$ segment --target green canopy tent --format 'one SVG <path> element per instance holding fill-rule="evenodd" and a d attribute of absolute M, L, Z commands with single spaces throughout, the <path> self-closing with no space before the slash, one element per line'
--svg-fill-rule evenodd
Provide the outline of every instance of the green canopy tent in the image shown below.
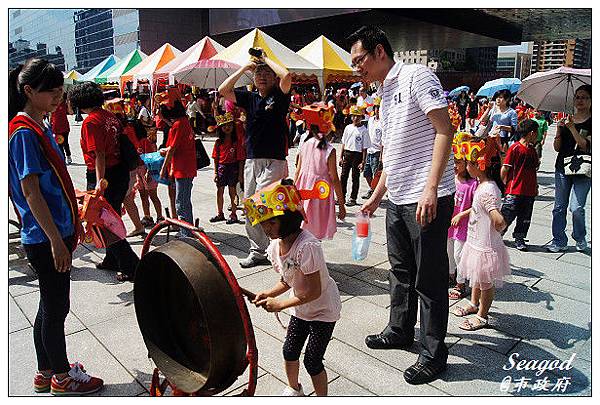
<path fill-rule="evenodd" d="M 107 83 L 120 83 L 120 77 L 126 73 L 141 62 L 147 55 L 140 51 L 141 50 L 136 49 L 129 54 L 120 61 L 99 75 L 95 79 L 96 83 L 104 84 Z"/>

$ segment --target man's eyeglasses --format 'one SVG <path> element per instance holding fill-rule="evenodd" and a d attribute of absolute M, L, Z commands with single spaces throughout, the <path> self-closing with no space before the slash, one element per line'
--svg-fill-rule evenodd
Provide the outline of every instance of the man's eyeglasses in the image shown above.
<path fill-rule="evenodd" d="M 364 62 L 364 60 L 369 53 L 368 51 L 364 53 L 359 57 L 352 62 L 350 66 L 351 66 L 352 69 L 355 69 Z"/>
<path fill-rule="evenodd" d="M 575 100 L 589 100 L 590 98 L 591 97 L 583 96 L 577 96 L 576 95 Z"/>

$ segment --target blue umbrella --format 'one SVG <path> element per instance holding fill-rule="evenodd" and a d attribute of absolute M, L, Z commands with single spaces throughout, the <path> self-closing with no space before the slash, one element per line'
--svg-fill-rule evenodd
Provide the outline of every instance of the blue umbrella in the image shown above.
<path fill-rule="evenodd" d="M 509 90 L 511 94 L 516 93 L 519 89 L 521 84 L 521 80 L 517 78 L 501 78 L 486 82 L 479 90 L 475 96 L 482 97 L 486 97 L 491 98 L 497 91 L 504 90 Z"/>
<path fill-rule="evenodd" d="M 353 83 L 350 87 L 350 88 L 354 88 L 362 86 L 362 83 L 360 82 L 355 82 L 357 83 Z"/>
<path fill-rule="evenodd" d="M 456 88 L 449 92 L 448 96 L 451 97 L 458 97 L 462 91 L 468 92 L 471 89 L 467 86 L 460 86 Z"/>

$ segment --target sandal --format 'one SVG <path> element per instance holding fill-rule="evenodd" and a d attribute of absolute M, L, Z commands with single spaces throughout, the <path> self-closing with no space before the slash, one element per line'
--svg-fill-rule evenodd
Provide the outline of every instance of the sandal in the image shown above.
<path fill-rule="evenodd" d="M 226 224 L 231 225 L 229 224 L 234 224 L 239 223 L 238 217 L 236 215 L 232 214 L 226 222 Z"/>
<path fill-rule="evenodd" d="M 146 232 L 144 228 L 139 229 L 131 231 L 128 235 L 127 233 L 126 237 L 128 237 L 142 236 L 146 235 Z"/>
<path fill-rule="evenodd" d="M 464 283 L 462 285 L 458 284 L 451 289 L 448 294 L 449 299 L 454 300 L 459 300 L 465 297 L 466 293 L 466 287 Z"/>
<path fill-rule="evenodd" d="M 133 282 L 134 278 L 134 276 L 121 272 L 117 272 L 116 277 L 117 281 L 122 282 L 126 282 L 128 281 Z"/>
<path fill-rule="evenodd" d="M 221 213 L 209 219 L 209 222 L 213 223 L 216 222 L 225 221 L 225 217 L 223 213 Z"/>
<path fill-rule="evenodd" d="M 140 220 L 141 224 L 145 227 L 152 227 L 154 226 L 154 222 L 152 218 L 153 217 L 145 216 Z"/>
<path fill-rule="evenodd" d="M 488 320 L 476 314 L 473 318 L 465 319 L 462 323 L 458 325 L 459 328 L 468 331 L 475 331 L 481 329 L 486 328 L 488 324 Z"/>
<path fill-rule="evenodd" d="M 478 312 L 478 306 L 473 304 L 470 300 L 468 301 L 467 302 L 467 307 L 458 306 L 458 305 L 454 308 L 452 309 L 451 313 L 456 316 L 459 317 L 463 317 L 468 315 L 475 314 Z"/>

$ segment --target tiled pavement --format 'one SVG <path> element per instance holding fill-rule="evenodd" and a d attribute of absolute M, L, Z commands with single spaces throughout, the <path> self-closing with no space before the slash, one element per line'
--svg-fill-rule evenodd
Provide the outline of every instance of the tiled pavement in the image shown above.
<path fill-rule="evenodd" d="M 368 258 L 362 262 L 352 262 L 349 257 L 353 217 L 359 207 L 349 208 L 346 223 L 340 223 L 335 240 L 322 243 L 331 274 L 338 284 L 343 300 L 342 318 L 337 325 L 326 355 L 325 363 L 330 382 L 329 394 L 339 396 L 414 395 L 591 395 L 591 252 L 577 253 L 571 240 L 569 252 L 560 254 L 546 253 L 544 247 L 551 239 L 550 229 L 553 201 L 553 164 L 555 153 L 550 149 L 555 128 L 551 127 L 539 174 L 540 194 L 536 202 L 529 237 L 531 252 L 518 252 L 508 240 L 513 274 L 493 302 L 490 328 L 471 333 L 457 329 L 458 319 L 450 314 L 447 341 L 450 353 L 448 369 L 439 380 L 416 388 L 405 383 L 401 373 L 416 360 L 417 343 L 410 350 L 374 351 L 364 345 L 364 336 L 383 330 L 388 316 L 387 272 L 388 268 L 384 223 L 384 209 L 380 209 L 373 220 L 373 239 Z M 67 346 L 70 359 L 82 361 L 90 372 L 105 379 L 106 387 L 98 396 L 147 396 L 152 369 L 135 317 L 132 284 L 118 284 L 111 272 L 96 270 L 94 266 L 104 254 L 86 246 L 79 246 L 75 254 L 71 279 L 71 310 L 66 322 Z M 34 395 L 31 382 L 36 367 L 32 328 L 39 297 L 37 282 L 28 266 L 14 228 L 9 226 L 9 382 L 9 395 Z M 215 199 L 211 168 L 201 170 L 194 182 L 193 201 L 195 215 L 200 214 L 200 223 L 215 242 L 232 268 L 241 286 L 251 290 L 263 289 L 278 279 L 269 265 L 242 270 L 236 261 L 246 256 L 249 247 L 243 225 L 210 224 L 207 219 L 214 214 Z M 281 350 L 284 332 L 273 316 L 249 306 L 259 349 L 259 375 L 256 395 L 278 395 L 285 386 Z M 519 360 L 565 360 L 576 352 L 573 369 L 548 371 L 537 377 L 534 371 L 504 370 L 512 353 L 519 353 Z M 80 125 L 72 123 L 71 141 L 74 164 L 69 167 L 75 186 L 81 189 L 85 187 L 84 165 L 78 144 Z M 228 395 L 239 393 L 247 382 L 247 372 L 224 393 Z M 140 253 L 143 239 L 137 236 L 129 239 L 135 251 Z M 300 377 L 304 387 L 312 389 L 308 374 L 302 369 Z M 534 385 L 536 380 L 548 377 L 547 392 Z M 527 386 L 519 391 L 513 383 L 522 378 L 529 378 Z M 508 375 L 514 380 L 508 392 L 501 383 Z M 591 197 L 587 206 L 588 240 L 590 236 Z M 204 145 L 212 151 L 213 140 L 207 137 Z M 297 149 L 291 149 L 288 161 L 293 163 Z M 168 201 L 164 187 L 160 186 L 161 199 Z M 568 383 L 565 389 L 555 386 L 557 380 Z M 361 179 L 361 195 L 367 184 Z"/>

